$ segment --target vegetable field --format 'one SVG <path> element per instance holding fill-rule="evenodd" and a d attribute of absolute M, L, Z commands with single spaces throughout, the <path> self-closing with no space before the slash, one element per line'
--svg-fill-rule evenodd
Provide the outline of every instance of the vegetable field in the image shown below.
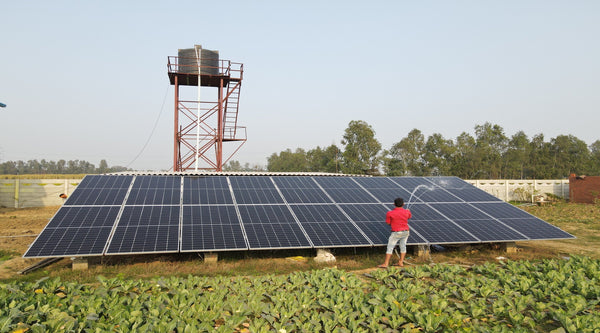
<path fill-rule="evenodd" d="M 331 268 L 280 275 L 269 275 L 257 277 L 202 277 L 194 276 L 144 280 L 99 277 L 93 285 L 62 281 L 58 278 L 43 279 L 36 282 L 16 281 L 0 285 L 0 332 L 95 331 L 127 332 L 131 331 L 182 332 L 214 331 L 221 332 L 471 332 L 600 332 L 600 260 L 581 256 L 573 256 L 566 259 L 546 259 L 538 261 L 510 261 L 478 265 L 468 268 L 459 265 L 437 264 L 377 270 L 361 275 Z"/>

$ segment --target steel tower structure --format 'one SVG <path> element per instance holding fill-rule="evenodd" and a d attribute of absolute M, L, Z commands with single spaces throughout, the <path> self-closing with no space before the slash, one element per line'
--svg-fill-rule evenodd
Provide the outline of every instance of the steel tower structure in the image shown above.
<path fill-rule="evenodd" d="M 203 49 L 199 44 L 191 49 L 178 49 L 178 56 L 168 56 L 168 74 L 171 84 L 175 86 L 174 97 L 174 138 L 173 171 L 188 171 L 193 170 L 222 171 L 222 168 L 246 141 L 246 128 L 238 125 L 239 100 L 241 85 L 243 77 L 243 64 L 220 59 L 218 51 Z M 225 142 L 235 143 L 233 150 L 224 154 L 223 146 Z M 184 87 L 198 87 L 191 90 L 192 94 L 184 95 Z M 195 93 L 198 97 L 194 100 L 187 97 Z"/>

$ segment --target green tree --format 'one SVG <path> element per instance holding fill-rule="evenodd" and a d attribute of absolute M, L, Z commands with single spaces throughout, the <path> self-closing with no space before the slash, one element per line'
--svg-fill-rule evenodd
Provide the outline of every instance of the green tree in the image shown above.
<path fill-rule="evenodd" d="M 307 171 L 308 167 L 308 163 L 306 153 L 303 149 L 297 148 L 295 152 L 292 152 L 290 148 L 283 151 L 278 154 L 274 153 L 267 159 L 268 161 L 267 167 L 268 171 L 275 172 L 300 172 Z"/>
<path fill-rule="evenodd" d="M 309 150 L 306 155 L 307 155 L 308 165 L 308 171 L 312 172 L 316 172 L 339 173 L 339 163 L 341 151 L 337 146 L 332 144 L 328 148 L 323 149 L 318 146 L 314 149 Z"/>
<path fill-rule="evenodd" d="M 451 174 L 458 177 L 466 179 L 470 179 L 483 178 L 484 170 L 482 170 L 480 165 L 476 163 L 476 158 L 477 150 L 475 138 L 466 132 L 462 132 L 456 139 L 455 144 L 455 151 L 452 159 Z"/>
<path fill-rule="evenodd" d="M 424 158 L 425 150 L 425 138 L 419 129 L 414 129 L 409 132 L 407 136 L 392 146 L 389 152 L 390 160 L 387 161 L 387 165 L 392 174 L 409 175 L 414 176 L 424 176 L 429 174 Z M 404 171 L 403 174 L 400 171 Z"/>
<path fill-rule="evenodd" d="M 494 179 L 503 177 L 502 172 L 503 163 L 502 158 L 505 153 L 507 145 L 507 139 L 501 126 L 486 122 L 484 125 L 475 125 L 476 143 L 476 150 L 475 161 L 477 168 L 482 171 L 484 177 Z"/>
<path fill-rule="evenodd" d="M 596 176 L 600 176 L 600 140 L 597 140 L 591 144 L 590 147 L 590 156 L 591 164 L 589 173 L 592 175 Z"/>
<path fill-rule="evenodd" d="M 378 174 L 378 167 L 380 163 L 380 158 L 379 153 L 381 150 L 381 145 L 375 137 L 375 132 L 372 127 L 363 121 L 351 121 L 345 131 L 342 142 L 345 147 L 343 154 L 342 169 L 344 173 L 353 174 L 369 174 L 373 175 Z"/>
<path fill-rule="evenodd" d="M 590 154 L 586 143 L 572 135 L 560 135 L 551 140 L 551 151 L 553 160 L 552 169 L 552 174 L 553 178 L 567 178 L 571 173 L 580 174 L 586 174 L 589 168 Z"/>
<path fill-rule="evenodd" d="M 526 170 L 530 153 L 530 142 L 526 134 L 522 131 L 519 131 L 513 135 L 509 141 L 504 159 L 505 163 L 505 169 L 504 174 L 507 179 L 524 179 L 526 176 Z"/>
<path fill-rule="evenodd" d="M 403 176 L 407 175 L 407 171 L 405 161 L 401 160 L 399 156 L 397 151 L 393 150 L 384 150 L 382 154 L 383 155 L 382 159 L 384 171 L 385 175 L 393 177 L 396 176 Z"/>
<path fill-rule="evenodd" d="M 431 175 L 439 176 L 450 175 L 451 169 L 451 159 L 455 152 L 455 149 L 453 141 L 444 139 L 442 135 L 438 133 L 436 133 L 429 136 L 424 146 L 423 158 L 425 163 L 425 169 Z"/>
<path fill-rule="evenodd" d="M 223 171 L 234 171 L 234 172 L 243 170 L 240 162 L 236 160 L 231 160 L 223 166 Z"/>
<path fill-rule="evenodd" d="M 545 141 L 544 135 L 541 133 L 532 137 L 530 144 L 529 157 L 529 167 L 530 171 L 529 176 L 525 178 L 540 179 L 551 179 L 552 177 L 551 163 L 552 159 L 551 154 L 551 144 Z"/>
<path fill-rule="evenodd" d="M 97 172 L 102 174 L 105 173 L 109 172 L 109 167 L 107 161 L 104 159 L 102 159 L 99 164 L 99 166 Z"/>

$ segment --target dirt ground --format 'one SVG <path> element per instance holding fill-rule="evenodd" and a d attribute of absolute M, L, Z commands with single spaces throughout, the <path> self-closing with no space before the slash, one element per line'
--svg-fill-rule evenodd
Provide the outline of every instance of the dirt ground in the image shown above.
<path fill-rule="evenodd" d="M 0 262 L 0 279 L 12 277 L 17 272 L 39 261 L 39 259 L 25 259 L 21 257 L 27 250 L 29 246 L 35 239 L 58 209 L 58 206 L 22 209 L 6 208 L 0 208 L 0 251 L 4 254 L 13 254 L 14 258 Z"/>
<path fill-rule="evenodd" d="M 517 242 L 517 253 L 506 254 L 500 249 L 489 244 L 469 245 L 438 253 L 431 252 L 430 262 L 471 265 L 493 260 L 500 256 L 508 257 L 513 260 L 526 260 L 566 256 L 573 254 L 589 256 L 595 258 L 600 258 L 600 237 L 598 232 L 600 228 L 600 207 L 592 205 L 584 206 L 564 205 L 562 206 L 545 208 L 541 211 L 530 211 L 535 215 L 576 236 L 578 239 L 560 240 Z M 40 259 L 25 259 L 21 257 L 56 212 L 60 206 L 21 209 L 7 208 L 0 208 L 0 257 L 4 257 L 0 262 L 0 279 L 5 279 L 17 276 L 18 272 L 40 261 Z M 574 219 L 562 221 L 555 216 L 573 216 Z M 63 259 L 63 263 L 56 264 L 62 267 L 70 264 L 70 259 Z M 151 267 L 152 259 L 144 258 L 145 266 Z M 415 264 L 427 261 L 414 259 Z M 7 256 L 12 257 L 5 261 Z M 560 210 L 557 215 L 555 210 Z"/>

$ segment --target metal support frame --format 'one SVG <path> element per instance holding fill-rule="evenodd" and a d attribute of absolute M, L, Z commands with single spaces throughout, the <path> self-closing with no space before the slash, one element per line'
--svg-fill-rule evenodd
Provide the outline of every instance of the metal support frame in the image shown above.
<path fill-rule="evenodd" d="M 243 64 L 220 59 L 218 75 L 204 73 L 199 64 L 195 72 L 180 65 L 180 57 L 169 57 L 168 72 L 171 84 L 175 86 L 174 93 L 174 135 L 173 166 L 172 170 L 177 172 L 193 170 L 222 171 L 223 165 L 227 163 L 246 141 L 246 134 L 245 127 L 238 126 L 237 119 L 239 108 L 239 96 L 243 75 Z M 181 86 L 198 86 L 198 100 L 194 101 L 181 99 Z M 202 94 L 202 101 L 200 97 L 200 87 L 210 87 L 216 89 L 216 100 L 207 100 L 206 94 Z M 223 147 L 223 142 L 235 142 L 237 145 L 230 154 L 225 154 Z"/>

